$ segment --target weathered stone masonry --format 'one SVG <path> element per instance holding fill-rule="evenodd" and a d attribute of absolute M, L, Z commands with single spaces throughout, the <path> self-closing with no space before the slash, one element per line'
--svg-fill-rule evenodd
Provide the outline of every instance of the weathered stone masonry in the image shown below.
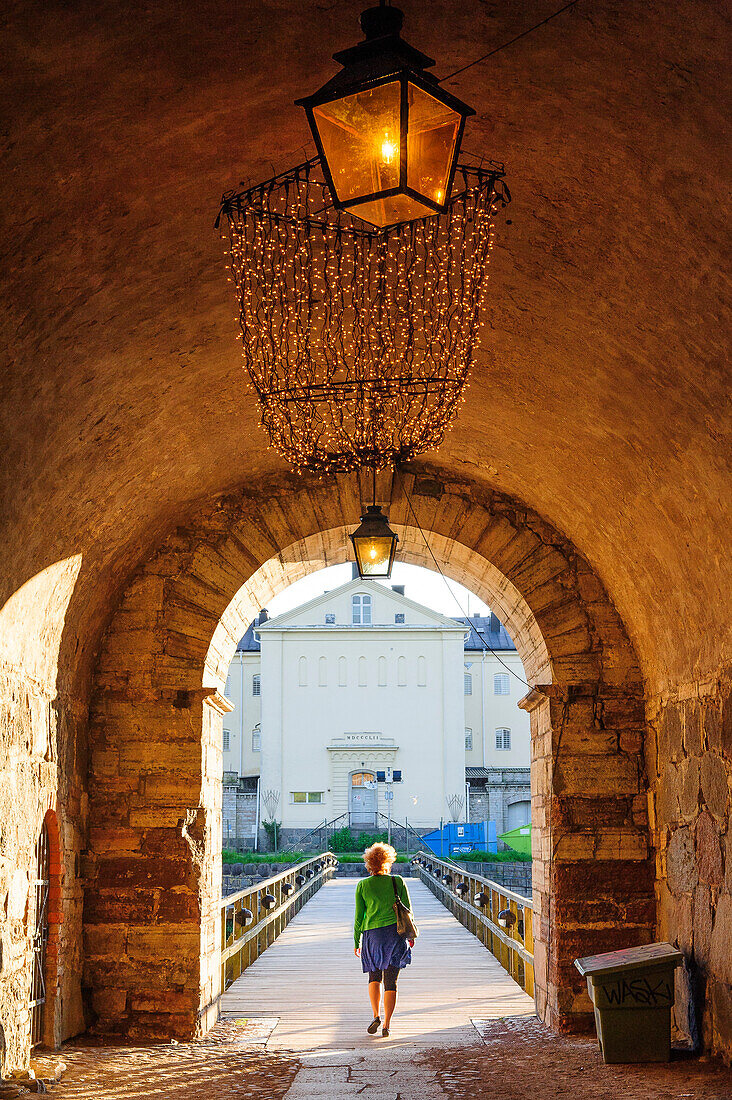
<path fill-rule="evenodd" d="M 216 850 L 220 824 L 220 715 L 203 698 L 216 700 L 243 626 L 277 588 L 310 570 L 346 558 L 345 525 L 357 522 L 363 500 L 358 478 L 343 476 L 330 486 L 288 481 L 223 498 L 179 529 L 135 576 L 106 635 L 97 673 L 91 726 L 90 823 L 85 919 L 85 978 L 96 1029 L 129 1034 L 186 1035 L 206 1025 L 216 1011 L 216 944 L 220 871 Z M 640 670 L 619 618 L 593 571 L 560 535 L 529 511 L 499 495 L 481 494 L 468 483 L 447 480 L 438 471 L 419 471 L 407 480 L 434 549 L 448 573 L 491 601 L 515 640 L 530 678 L 541 687 L 531 703 L 533 736 L 532 778 L 536 843 L 535 882 L 538 1010 L 547 1021 L 566 1028 L 587 1027 L 591 1006 L 572 962 L 577 954 L 653 939 L 655 916 L 646 816 L 646 783 L 642 751 L 644 720 Z M 378 494 L 400 532 L 402 560 L 426 563 L 422 536 L 410 526 L 400 479 L 381 476 Z"/>
<path fill-rule="evenodd" d="M 696 682 L 670 696 L 654 698 L 649 705 L 651 732 L 647 745 L 648 772 L 652 779 L 650 802 L 655 846 L 660 935 L 678 946 L 685 954 L 685 966 L 676 973 L 676 1024 L 681 1034 L 728 1058 L 732 1055 L 732 835 L 730 831 L 730 791 L 732 787 L 732 669 L 727 669 L 718 678 Z"/>

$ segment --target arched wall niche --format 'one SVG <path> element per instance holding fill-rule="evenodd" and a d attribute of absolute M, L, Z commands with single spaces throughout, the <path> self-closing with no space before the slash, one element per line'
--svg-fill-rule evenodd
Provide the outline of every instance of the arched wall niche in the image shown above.
<path fill-rule="evenodd" d="M 90 844 L 85 915 L 85 974 L 95 1029 L 109 1033 L 185 1036 L 205 1030 L 217 1016 L 221 817 L 221 716 L 228 704 L 221 694 L 228 664 L 243 629 L 273 594 L 307 572 L 346 559 L 345 529 L 355 524 L 370 496 L 369 479 L 346 474 L 328 483 L 292 479 L 228 495 L 193 515 L 134 576 L 105 635 L 95 680 L 90 729 Z M 643 693 L 640 668 L 624 628 L 598 576 L 565 538 L 518 502 L 421 466 L 409 472 L 378 477 L 377 494 L 401 536 L 401 559 L 433 566 L 404 495 L 405 486 L 434 554 L 447 575 L 466 584 L 491 602 L 514 638 L 533 686 L 524 703 L 532 722 L 532 819 L 534 823 L 534 905 L 537 1011 L 555 1027 L 580 1029 L 591 1025 L 592 1007 L 573 964 L 574 957 L 653 939 L 655 911 L 646 808 Z"/>

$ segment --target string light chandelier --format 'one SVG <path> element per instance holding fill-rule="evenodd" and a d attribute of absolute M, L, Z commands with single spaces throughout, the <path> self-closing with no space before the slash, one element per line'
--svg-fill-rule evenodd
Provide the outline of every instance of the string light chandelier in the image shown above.
<path fill-rule="evenodd" d="M 273 448 L 298 472 L 328 473 L 396 465 L 440 444 L 457 412 L 479 340 L 495 212 L 510 200 L 501 165 L 458 160 L 464 119 L 473 110 L 440 89 L 424 69 L 434 63 L 400 39 L 401 12 L 382 6 L 362 14 L 366 42 L 335 56 L 345 70 L 313 96 L 301 101 L 307 110 L 320 155 L 255 186 L 223 196 L 220 215 L 227 241 L 228 263 L 236 292 L 245 366 L 258 402 L 261 421 Z"/>

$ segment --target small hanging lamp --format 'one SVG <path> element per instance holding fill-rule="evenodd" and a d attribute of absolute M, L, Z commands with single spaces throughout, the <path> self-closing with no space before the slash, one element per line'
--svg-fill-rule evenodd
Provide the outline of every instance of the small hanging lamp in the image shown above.
<path fill-rule="evenodd" d="M 391 576 L 398 540 L 397 534 L 389 527 L 388 520 L 375 500 L 375 468 L 373 474 L 373 503 L 362 516 L 361 524 L 351 535 L 359 577 L 363 579 L 387 578 Z"/>
<path fill-rule="evenodd" d="M 296 102 L 305 109 L 334 205 L 381 228 L 446 211 L 450 195 L 466 117 L 476 111 L 440 87 L 436 77 L 424 71 L 436 62 L 405 42 L 400 35 L 404 13 L 382 3 L 363 12 L 360 21 L 366 40 L 333 56 L 344 68 L 317 92 Z"/>

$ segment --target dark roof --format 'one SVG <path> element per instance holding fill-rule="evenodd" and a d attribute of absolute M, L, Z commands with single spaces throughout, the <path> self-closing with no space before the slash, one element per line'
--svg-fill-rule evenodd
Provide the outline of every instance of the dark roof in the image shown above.
<path fill-rule="evenodd" d="M 516 647 L 502 624 L 495 614 L 487 616 L 472 616 L 468 618 L 457 618 L 458 621 L 470 627 L 470 632 L 465 643 L 465 650 L 476 651 L 481 651 L 487 648 L 500 651 L 515 651 Z"/>
<path fill-rule="evenodd" d="M 495 615 L 485 616 L 473 616 L 469 618 L 459 618 L 455 620 L 471 628 L 464 647 L 466 651 L 481 651 L 487 648 L 480 639 L 483 638 L 489 649 L 500 651 L 515 651 L 515 646 L 502 624 Z M 237 646 L 237 652 L 259 652 L 261 648 L 260 642 L 255 633 L 255 628 L 261 624 L 260 615 L 251 623 Z"/>
<path fill-rule="evenodd" d="M 256 652 L 260 651 L 261 647 L 259 639 L 254 635 L 255 627 L 259 624 L 258 618 L 250 624 L 246 632 L 237 645 L 237 652 Z"/>
<path fill-rule="evenodd" d="M 472 767 L 466 766 L 465 771 L 466 779 L 492 778 L 492 772 L 484 767 Z"/>

